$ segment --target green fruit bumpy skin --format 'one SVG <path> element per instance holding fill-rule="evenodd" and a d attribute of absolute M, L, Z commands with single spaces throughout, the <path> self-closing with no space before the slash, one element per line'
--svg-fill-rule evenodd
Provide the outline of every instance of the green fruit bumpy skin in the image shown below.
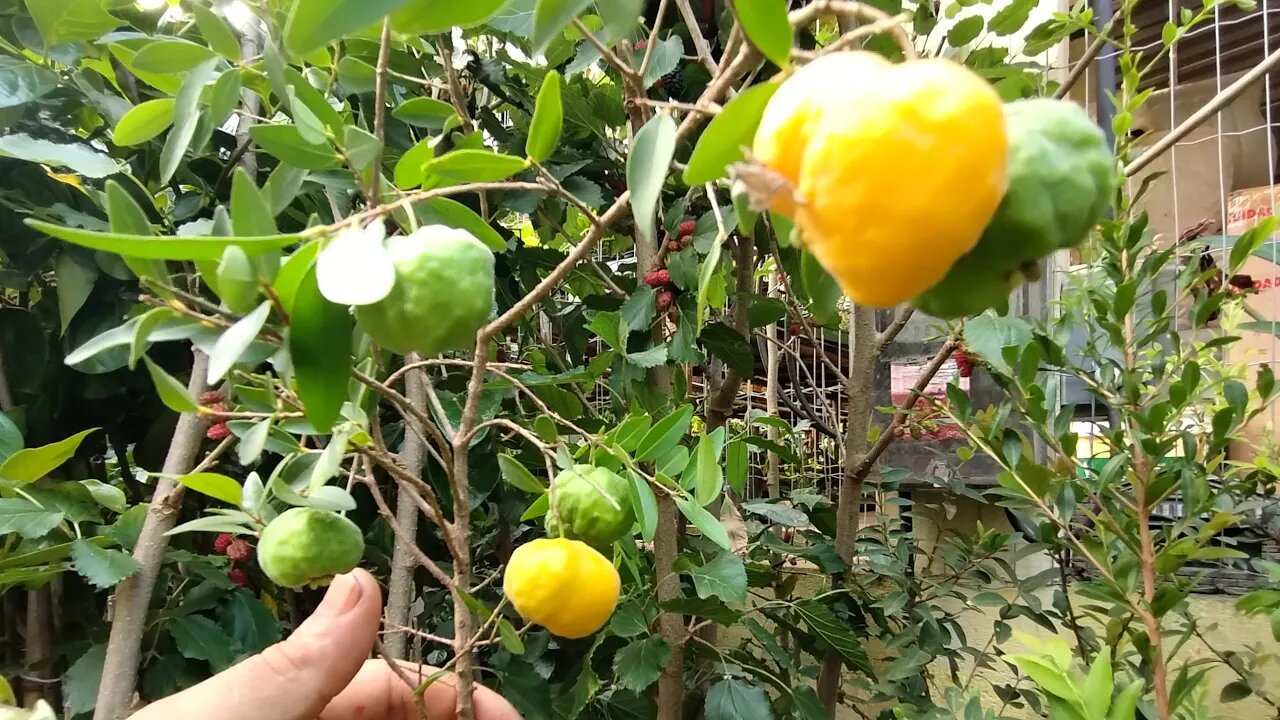
<path fill-rule="evenodd" d="M 548 536 L 580 540 L 603 553 L 632 529 L 635 520 L 630 495 L 630 483 L 608 469 L 587 465 L 577 465 L 558 474 L 554 481 L 555 512 L 548 511 L 544 523 Z"/>
<path fill-rule="evenodd" d="M 468 349 L 474 346 L 476 332 L 492 317 L 495 300 L 495 259 L 491 250 L 471 234 L 463 230 L 434 225 L 423 227 L 409 235 L 388 238 L 387 249 L 395 268 L 395 283 L 390 293 L 377 303 L 355 307 L 355 317 L 365 332 L 383 348 L 401 354 L 416 352 L 429 357 L 450 350 Z"/>
<path fill-rule="evenodd" d="M 259 566 L 274 583 L 286 588 L 297 589 L 307 585 L 321 584 L 332 576 L 350 571 L 356 567 L 365 552 L 362 531 L 349 519 L 331 511 L 305 507 L 295 507 L 286 511 L 267 524 L 260 536 L 257 553 Z"/>
<path fill-rule="evenodd" d="M 1083 108 L 1064 100 L 1039 98 L 1012 102 L 1005 105 L 1006 127 L 1009 139 L 1009 189 L 975 247 L 956 262 L 943 280 L 913 301 L 917 308 L 932 316 L 946 319 L 975 315 L 989 308 L 1006 309 L 1010 292 L 1024 280 L 1019 269 L 1060 250 L 1079 245 L 1102 216 L 1117 176 L 1115 158 L 1102 131 L 1092 122 Z"/>

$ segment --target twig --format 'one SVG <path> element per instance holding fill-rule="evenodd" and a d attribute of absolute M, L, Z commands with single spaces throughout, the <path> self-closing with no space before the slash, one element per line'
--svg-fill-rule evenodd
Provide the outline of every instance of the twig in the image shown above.
<path fill-rule="evenodd" d="M 640 77 L 634 68 L 630 67 L 625 61 L 608 47 L 579 19 L 575 19 L 572 26 L 596 49 L 599 54 L 623 76 L 624 80 L 633 81 L 639 81 Z"/>
<path fill-rule="evenodd" d="M 676 0 L 676 4 L 687 27 L 693 42 L 698 58 L 711 74 L 715 75 L 719 69 L 711 53 L 710 48 L 699 27 L 698 20 L 688 0 Z"/>
<path fill-rule="evenodd" d="M 845 16 L 850 16 L 876 24 L 885 24 L 885 30 L 890 30 L 891 34 L 902 50 L 906 59 L 915 59 L 919 55 L 902 25 L 895 22 L 893 17 L 875 7 L 848 0 L 816 0 L 810 4 L 790 13 L 790 21 L 793 27 L 801 27 L 809 24 L 828 13 Z"/>
<path fill-rule="evenodd" d="M 900 333 L 906 326 L 914 313 L 914 307 L 909 305 L 902 305 L 895 312 L 894 318 L 889 326 L 877 336 L 876 343 L 877 352 L 882 352 L 889 344 L 893 342 Z"/>

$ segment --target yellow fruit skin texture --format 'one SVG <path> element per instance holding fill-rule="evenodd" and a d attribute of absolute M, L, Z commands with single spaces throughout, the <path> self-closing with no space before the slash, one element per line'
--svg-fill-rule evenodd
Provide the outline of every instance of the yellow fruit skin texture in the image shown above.
<path fill-rule="evenodd" d="M 974 246 L 1007 189 L 1007 142 L 1001 99 L 987 82 L 961 65 L 941 58 L 893 64 L 873 53 L 854 51 L 824 55 L 787 78 L 768 104 L 754 140 L 753 158 L 791 182 L 795 198 L 777 195 L 770 209 L 792 217 L 802 232 L 802 242 L 854 302 L 884 309 L 908 300 L 940 281 L 954 262 Z"/>
<path fill-rule="evenodd" d="M 504 574 L 504 593 L 523 618 L 544 627 L 555 635 L 570 639 L 583 638 L 596 632 L 609 620 L 616 606 L 621 587 L 620 578 L 610 559 L 578 540 L 541 538 L 522 545 L 513 552 Z"/>

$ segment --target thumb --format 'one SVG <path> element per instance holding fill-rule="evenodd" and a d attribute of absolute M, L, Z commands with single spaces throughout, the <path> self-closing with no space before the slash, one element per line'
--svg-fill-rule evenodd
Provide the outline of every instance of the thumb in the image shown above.
<path fill-rule="evenodd" d="M 375 579 L 362 569 L 334 578 L 318 608 L 289 638 L 198 685 L 149 706 L 133 717 L 142 720 L 241 720 L 248 717 L 257 720 L 311 720 L 318 716 L 328 703 L 349 684 L 370 654 L 379 624 L 381 608 L 380 591 Z"/>

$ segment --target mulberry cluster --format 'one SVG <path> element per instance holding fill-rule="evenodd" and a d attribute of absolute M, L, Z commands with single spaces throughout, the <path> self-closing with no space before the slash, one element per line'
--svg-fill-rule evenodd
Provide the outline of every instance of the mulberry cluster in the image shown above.
<path fill-rule="evenodd" d="M 971 377 L 974 366 L 972 360 L 964 346 L 958 346 L 954 353 L 954 357 L 958 370 L 959 376 L 965 378 Z"/>
<path fill-rule="evenodd" d="M 645 274 L 642 282 L 658 291 L 655 297 L 655 308 L 660 313 L 672 313 L 676 311 L 676 304 L 677 290 L 672 281 L 670 271 L 664 267 L 660 267 Z M 668 235 L 665 240 L 666 245 L 665 250 L 670 253 L 678 252 L 691 244 L 693 235 L 696 228 L 696 220 L 686 219 L 679 224 L 676 239 Z"/>
<path fill-rule="evenodd" d="M 225 396 L 220 391 L 208 391 L 201 394 L 198 399 L 202 413 L 215 420 L 206 430 L 206 437 L 211 440 L 221 441 L 231 434 L 228 426 L 223 416 L 229 409 L 225 402 Z"/>
<path fill-rule="evenodd" d="M 244 570 L 234 565 L 250 561 L 254 554 L 254 548 L 247 540 L 236 538 L 229 533 L 221 533 L 215 538 L 213 546 L 215 553 L 223 555 L 229 558 L 233 565 L 228 571 L 228 576 L 237 587 L 247 587 L 248 577 Z"/>

